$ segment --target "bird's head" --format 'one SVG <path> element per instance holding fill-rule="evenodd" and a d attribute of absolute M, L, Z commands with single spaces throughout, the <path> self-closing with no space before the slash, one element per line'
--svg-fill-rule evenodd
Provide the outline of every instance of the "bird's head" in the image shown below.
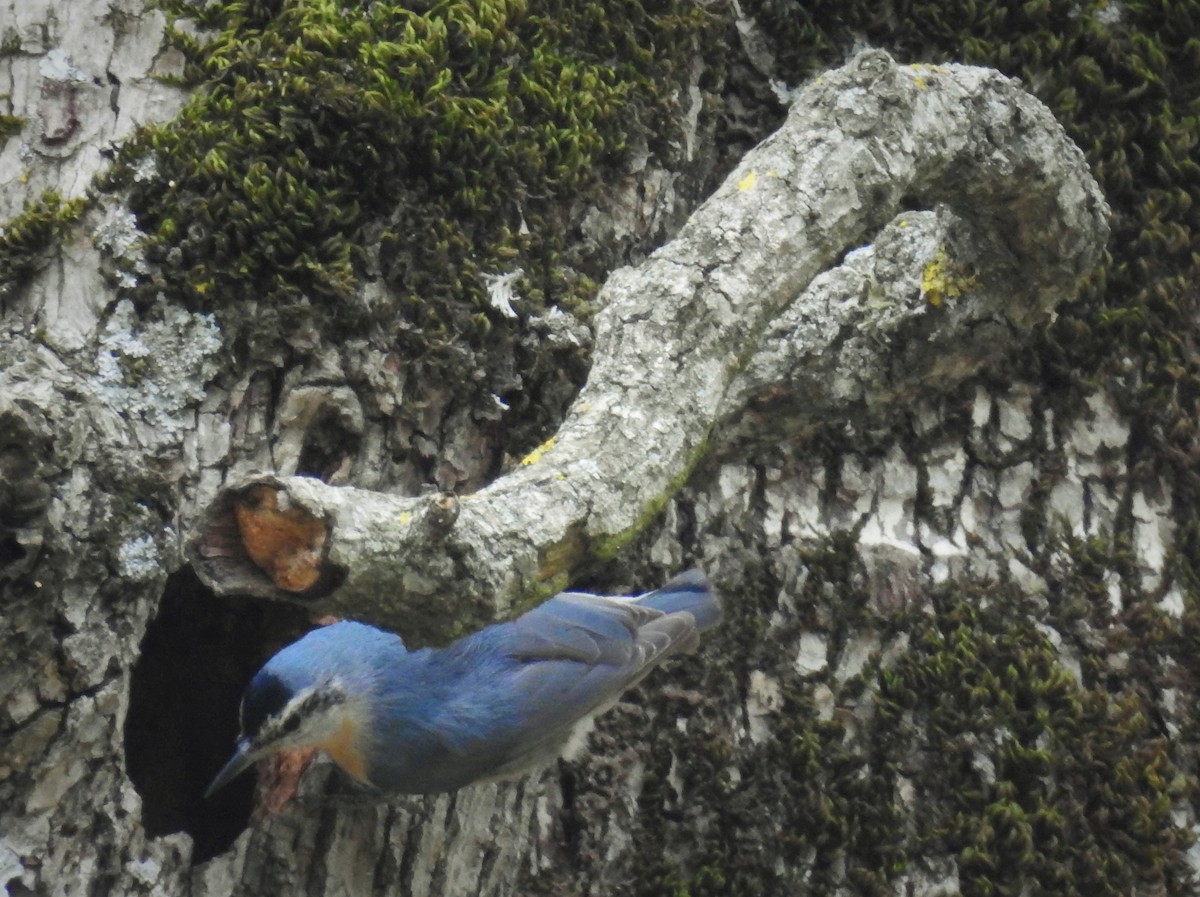
<path fill-rule="evenodd" d="M 380 637 L 403 648 L 397 637 L 360 623 L 338 623 L 312 632 L 278 653 L 255 675 L 245 691 L 240 707 L 240 733 L 234 753 L 206 791 L 206 797 L 225 785 L 257 761 L 278 751 L 311 748 L 321 748 L 353 776 L 366 779 L 357 743 L 369 681 L 366 677 L 373 648 L 378 650 Z"/>

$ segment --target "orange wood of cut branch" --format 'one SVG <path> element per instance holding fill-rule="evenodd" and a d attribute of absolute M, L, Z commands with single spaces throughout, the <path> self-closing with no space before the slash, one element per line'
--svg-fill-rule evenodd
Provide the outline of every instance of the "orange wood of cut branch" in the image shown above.
<path fill-rule="evenodd" d="M 327 536 L 325 523 L 300 506 L 288 504 L 286 494 L 271 486 L 259 485 L 246 490 L 234 503 L 234 511 L 243 545 L 251 560 L 269 575 L 280 589 L 300 593 L 312 586 L 320 579 L 323 551 Z"/>

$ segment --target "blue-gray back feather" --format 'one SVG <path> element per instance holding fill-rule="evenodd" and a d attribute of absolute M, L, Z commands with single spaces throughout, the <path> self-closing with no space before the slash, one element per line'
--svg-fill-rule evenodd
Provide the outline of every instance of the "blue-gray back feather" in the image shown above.
<path fill-rule="evenodd" d="M 452 790 L 474 781 L 514 774 L 552 758 L 567 741 L 575 724 L 608 705 L 670 654 L 695 648 L 700 632 L 720 621 L 720 609 L 700 571 L 688 571 L 656 591 L 634 598 L 611 598 L 573 592 L 561 593 L 513 621 L 492 625 L 443 649 L 405 650 L 398 638 L 387 646 L 387 663 L 354 663 L 363 680 L 357 686 L 371 691 L 369 722 L 361 735 L 369 780 L 380 790 L 423 793 Z"/>

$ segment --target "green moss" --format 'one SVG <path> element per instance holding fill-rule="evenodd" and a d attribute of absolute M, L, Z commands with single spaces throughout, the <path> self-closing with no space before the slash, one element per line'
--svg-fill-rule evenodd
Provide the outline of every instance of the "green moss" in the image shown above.
<path fill-rule="evenodd" d="M 1166 468 L 1175 494 L 1200 497 L 1200 466 L 1195 463 L 1200 436 L 1195 409 L 1200 399 L 1200 353 L 1196 349 L 1196 285 L 1200 272 L 1194 250 L 1200 235 L 1200 108 L 1199 4 L 1161 1 L 1121 5 L 1095 0 L 1081 4 L 1065 0 L 1008 5 L 968 1 L 907 3 L 897 12 L 874 3 L 822 0 L 799 7 L 793 0 L 752 0 L 743 7 L 758 21 L 779 63 L 778 77 L 794 83 L 841 59 L 847 48 L 862 41 L 889 49 L 905 62 L 960 62 L 991 66 L 1016 77 L 1047 103 L 1085 154 L 1113 210 L 1109 260 L 1101 272 L 1089 279 L 1078 299 L 1059 308 L 1059 316 L 1036 345 L 1030 375 L 1044 378 L 1048 400 L 1058 418 L 1066 421 L 1080 409 L 1080 398 L 1102 383 L 1115 393 L 1135 432 L 1133 466 L 1138 475 L 1156 476 Z M 1180 501 L 1178 522 L 1185 523 L 1195 502 Z M 1031 519 L 1026 531 L 1038 538 L 1043 524 Z M 1200 569 L 1200 555 L 1187 555 L 1186 563 Z"/>
<path fill-rule="evenodd" d="M 688 480 L 696 466 L 706 457 L 709 443 L 707 436 L 693 449 L 690 457 L 686 459 L 679 472 L 674 475 L 661 493 L 648 501 L 635 522 L 625 531 L 596 540 L 592 543 L 592 556 L 599 560 L 611 560 L 633 539 L 644 532 L 649 522 L 661 514 L 670 500 Z"/>
<path fill-rule="evenodd" d="M 963 893 L 1127 893 L 1136 890 L 1194 893 L 1181 858 L 1188 841 L 1168 809 L 1195 797 L 1197 653 L 1200 635 L 1200 529 L 1194 517 L 1200 498 L 1200 423 L 1200 365 L 1195 244 L 1200 233 L 1200 106 L 1199 3 L 1125 3 L 1053 1 L 1019 4 L 913 2 L 894 7 L 867 2 L 752 0 L 742 7 L 758 24 L 778 64 L 774 76 L 794 84 L 841 60 L 855 43 L 883 47 L 904 62 L 962 62 L 991 66 L 1018 77 L 1051 108 L 1083 150 L 1113 210 L 1109 258 L 1036 342 L 1024 370 L 1039 389 L 1036 437 L 1012 451 L 1035 461 L 1040 472 L 1020 521 L 1029 565 L 1050 584 L 1048 595 L 1026 598 L 1013 588 L 1002 597 L 968 581 L 938 595 L 936 617 L 915 620 L 910 652 L 876 682 L 877 724 L 870 745 L 851 754 L 867 776 L 876 767 L 916 768 L 887 743 L 946 758 L 944 781 L 917 782 L 923 827 L 912 837 L 876 832 L 899 855 L 916 858 L 950 848 L 957 855 Z M 1053 443 L 1085 411 L 1083 399 L 1102 385 L 1131 425 L 1131 440 L 1089 486 L 1115 503 L 1114 526 L 1100 538 L 1076 539 L 1071 522 L 1054 518 L 1053 489 L 1070 471 Z M 810 787 L 799 776 L 782 788 L 811 813 L 845 805 L 797 841 L 831 864 L 838 851 L 857 857 L 851 834 L 886 807 L 838 802 L 839 786 L 821 803 L 811 790 L 830 791 L 828 769 L 846 760 L 796 698 L 792 754 L 819 783 Z M 1137 555 L 1133 495 L 1143 487 L 1149 495 L 1171 494 L 1175 531 L 1160 591 L 1147 588 Z M 1079 659 L 1083 682 L 1069 677 L 1036 619 L 1055 628 Z M 1179 693 L 1181 733 L 1168 740 L 1158 722 L 1157 694 Z M 850 562 L 821 579 L 843 599 L 854 594 L 858 573 Z M 1187 610 L 1180 621 L 1159 605 L 1166 589 L 1179 589 Z M 984 467 L 1011 465 L 1018 458 L 980 457 L 990 447 L 971 443 L 972 461 Z M 863 610 L 838 607 L 828 618 L 849 615 L 864 626 Z M 764 108 L 764 129 L 773 126 L 776 110 Z"/>
<path fill-rule="evenodd" d="M 1176 894 L 1189 879 L 1184 853 L 1190 838 L 1170 817 L 1175 796 L 1170 789 L 1178 774 L 1165 741 L 1155 729 L 1143 697 L 1133 688 L 1110 690 L 1107 683 L 1081 684 L 1059 661 L 1059 650 L 1016 608 L 982 602 L 979 595 L 942 595 L 935 614 L 915 621 L 908 652 L 894 668 L 880 672 L 875 701 L 877 713 L 872 743 L 898 766 L 910 755 L 940 758 L 933 766 L 914 767 L 913 783 L 922 805 L 914 840 L 915 853 L 956 853 L 963 894 L 1014 894 L 1040 892 L 1119 895 L 1152 886 Z"/>
<path fill-rule="evenodd" d="M 878 605 L 855 549 L 857 538 L 846 533 L 805 551 L 801 585 L 792 591 L 771 576 L 769 560 L 747 559 L 737 593 L 726 595 L 727 619 L 698 662 L 671 668 L 674 689 L 711 698 L 676 706 L 663 696 L 665 724 L 655 728 L 634 836 L 639 894 L 740 895 L 771 893 L 903 893 L 918 880 L 953 882 L 963 895 L 1194 893 L 1187 853 L 1193 840 L 1189 828 L 1173 814 L 1195 794 L 1189 771 L 1196 760 L 1187 738 L 1167 739 L 1154 697 L 1170 657 L 1193 668 L 1200 613 L 1182 624 L 1144 606 L 1126 616 L 1129 627 L 1099 625 L 1107 596 L 1063 594 L 1089 582 L 1059 582 L 1053 607 L 995 583 L 963 581 L 939 587 L 902 607 Z M 746 707 L 745 682 L 757 670 L 779 686 L 768 737 L 752 740 L 719 724 L 731 703 Z M 828 647 L 829 667 L 802 675 L 794 665 L 799 637 L 817 633 Z M 849 643 L 877 633 L 879 647 L 856 677 L 837 672 Z M 1080 566 L 1098 565 L 1113 547 L 1081 542 Z M 700 717 L 690 737 L 669 721 Z M 775 604 L 780 592 L 790 592 L 788 609 Z M 1113 664 L 1117 653 L 1128 657 L 1128 669 Z"/>
<path fill-rule="evenodd" d="M 753 17 L 778 66 L 771 74 L 792 85 L 841 60 L 856 43 L 884 47 L 904 62 L 969 61 L 1016 75 L 1051 107 L 1086 154 L 1114 210 L 1110 258 L 1023 358 L 1024 373 L 1038 388 L 1032 437 L 1007 449 L 1008 440 L 968 439 L 969 464 L 984 471 L 1033 460 L 1039 472 L 1020 522 L 1025 544 L 1020 560 L 1048 584 L 1046 594 L 1026 595 L 1017 586 L 962 580 L 912 598 L 919 606 L 885 615 L 876 608 L 853 532 L 800 551 L 736 529 L 742 520 L 708 519 L 706 532 L 746 542 L 745 574 L 734 578 L 737 549 L 722 548 L 723 571 L 739 584 L 697 689 L 721 708 L 745 706 L 749 671 L 761 671 L 778 683 L 782 700 L 765 741 L 751 744 L 741 733 L 687 738 L 670 721 L 707 709 L 705 703 L 667 716 L 654 744 L 635 834 L 638 894 L 903 893 L 956 872 L 963 894 L 1064 894 L 1197 893 L 1186 857 L 1191 838 L 1185 819 L 1199 805 L 1195 771 L 1200 765 L 1200 527 L 1194 510 L 1200 503 L 1200 363 L 1195 246 L 1200 210 L 1196 148 L 1200 143 L 1200 3 L 1124 3 L 1054 1 L 1020 4 L 750 0 L 741 9 Z M 1133 424 L 1129 445 L 1104 458 L 1087 487 L 1117 508 L 1110 532 L 1083 539 L 1054 514 L 1054 486 L 1075 471 L 1058 447 L 1100 384 Z M 1160 589 L 1148 588 L 1138 556 L 1132 495 L 1171 495 L 1175 527 Z M 884 652 L 842 686 L 830 670 L 801 677 L 792 666 L 800 636 L 814 631 L 827 641 L 832 659 L 849 640 L 878 632 Z M 969 391 L 961 418 L 910 451 L 919 464 L 924 448 L 971 431 Z M 810 442 L 792 453 L 766 458 L 764 468 L 794 471 L 816 451 Z M 768 98 L 761 109 L 759 138 L 776 125 L 780 111 Z M 1181 620 L 1162 606 L 1165 590 L 1179 589 L 1185 609 Z M 773 564 L 803 571 L 800 586 L 771 576 Z M 707 733 L 744 721 L 701 720 Z M 822 495 L 838 496 L 836 466 Z M 949 855 L 953 869 L 930 864 Z M 670 779 L 682 782 L 682 807 Z M 958 506 L 943 523 L 952 532 Z"/>
<path fill-rule="evenodd" d="M 557 209 L 596 188 L 603 167 L 620 158 L 641 117 L 658 119 L 668 104 L 672 50 L 692 39 L 703 18 L 684 3 L 577 5 L 502 0 L 481 4 L 450 0 L 431 4 L 345 3 L 335 0 L 193 3 L 163 0 L 161 6 L 211 32 L 206 39 L 170 32 L 188 59 L 188 79 L 201 88 L 175 121 L 144 131 L 125 156 L 129 164 L 150 153 L 158 173 L 147 181 L 124 177 L 140 227 L 150 234 L 149 257 L 162 268 L 148 292 L 166 287 L 196 308 L 221 310 L 224 327 L 252 329 L 259 338 L 315 326 L 363 333 L 375 327 L 394 338 L 403 354 L 436 368 L 465 368 L 449 381 L 474 383 L 472 354 L 505 343 L 512 324 L 489 303 L 483 276 L 523 268 L 518 309 L 528 315 L 555 304 L 574 309 L 592 296 L 593 282 L 562 270 L 557 260 L 567 226 Z M 383 276 L 399 300 L 377 308 L 360 304 L 358 286 L 365 275 Z M 664 147 L 671 136 L 640 131 Z"/>
<path fill-rule="evenodd" d="M 26 202 L 21 214 L 0 225 L 0 297 L 11 291 L 35 270 L 39 259 L 50 245 L 64 236 L 77 222 L 90 202 L 85 198 L 66 200 L 54 190 L 45 190 L 36 201 Z"/>
<path fill-rule="evenodd" d="M 21 131 L 27 120 L 18 116 L 6 115 L 0 115 L 0 146 L 8 139 Z"/>
<path fill-rule="evenodd" d="M 21 117 L 9 114 L 0 114 L 0 148 L 10 138 L 21 131 L 27 122 L 27 120 Z M 0 101 L 8 101 L 11 95 L 0 93 Z"/>

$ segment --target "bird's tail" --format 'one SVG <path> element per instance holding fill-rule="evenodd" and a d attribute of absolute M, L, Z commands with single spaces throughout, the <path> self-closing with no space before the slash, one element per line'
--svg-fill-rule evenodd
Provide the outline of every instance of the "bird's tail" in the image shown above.
<path fill-rule="evenodd" d="M 684 611 L 691 613 L 695 620 L 699 631 L 708 629 L 720 622 L 722 615 L 721 607 L 711 589 L 704 573 L 698 569 L 692 569 L 677 575 L 657 590 L 647 593 L 636 600 L 638 604 L 668 613 Z"/>

